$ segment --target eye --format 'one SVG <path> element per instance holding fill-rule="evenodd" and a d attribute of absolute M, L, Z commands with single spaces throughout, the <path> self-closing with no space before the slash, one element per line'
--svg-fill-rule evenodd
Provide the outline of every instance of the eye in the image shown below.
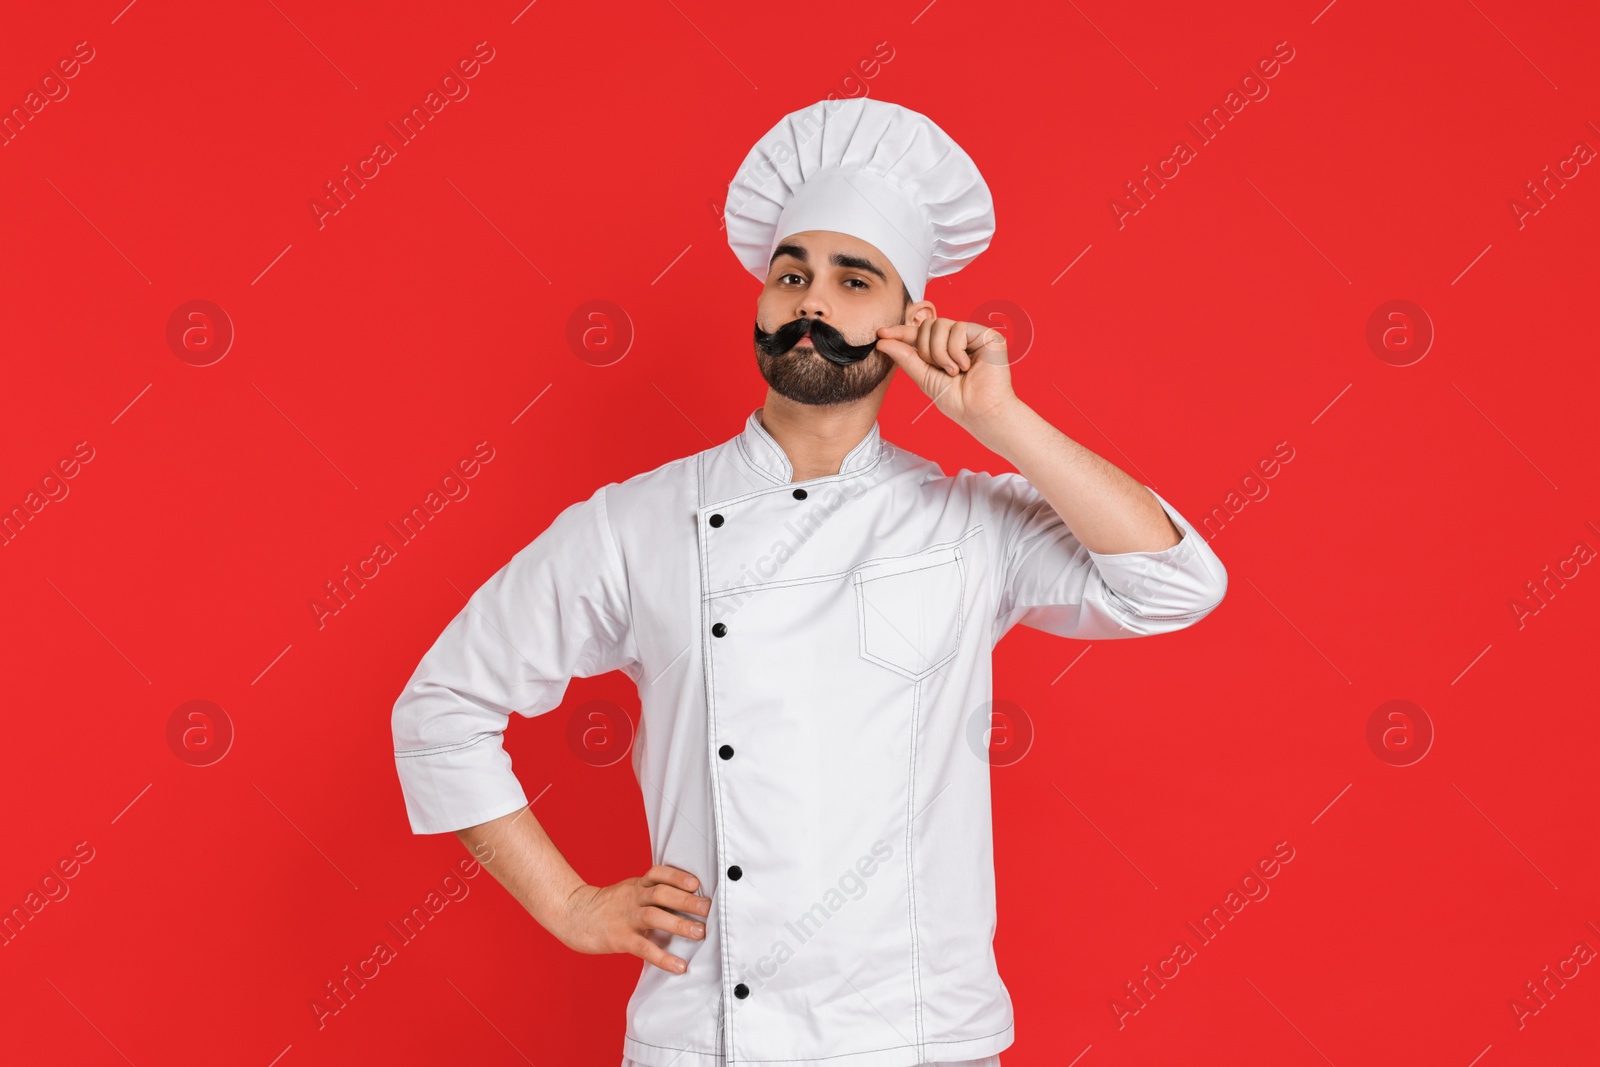
<path fill-rule="evenodd" d="M 785 284 L 787 279 L 792 278 L 798 279 L 802 276 L 792 272 L 780 276 L 777 280 L 779 284 Z"/>
<path fill-rule="evenodd" d="M 846 281 L 856 283 L 861 287 L 858 291 L 870 289 L 871 285 L 861 278 L 851 278 Z"/>

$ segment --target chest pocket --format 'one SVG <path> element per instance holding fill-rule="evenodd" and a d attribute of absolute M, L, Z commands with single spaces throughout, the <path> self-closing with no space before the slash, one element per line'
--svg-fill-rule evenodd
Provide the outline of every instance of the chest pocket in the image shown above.
<path fill-rule="evenodd" d="M 962 610 L 966 564 L 959 544 L 904 557 L 867 564 L 854 573 L 860 656 L 914 681 L 922 679 L 949 662 L 958 650 L 963 625 Z"/>

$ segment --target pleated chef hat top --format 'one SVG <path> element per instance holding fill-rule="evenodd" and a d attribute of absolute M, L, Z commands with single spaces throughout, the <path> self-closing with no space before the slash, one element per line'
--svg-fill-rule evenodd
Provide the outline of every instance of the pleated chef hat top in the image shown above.
<path fill-rule="evenodd" d="M 783 117 L 750 151 L 730 185 L 724 215 L 730 247 L 746 269 L 765 282 L 774 248 L 785 238 L 802 231 L 827 230 L 851 235 L 876 247 L 895 266 L 913 300 L 922 300 L 927 279 L 958 272 L 988 247 L 995 228 L 992 195 L 972 159 L 942 130 L 922 114 L 889 102 L 863 97 L 821 102 Z"/>

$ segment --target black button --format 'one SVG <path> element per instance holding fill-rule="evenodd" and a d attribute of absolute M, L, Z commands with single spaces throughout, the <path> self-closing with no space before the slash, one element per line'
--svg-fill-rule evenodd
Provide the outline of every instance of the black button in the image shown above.
<path fill-rule="evenodd" d="M 722 744 L 718 751 L 720 757 L 725 760 L 731 759 L 734 753 L 733 746 L 726 744 Z"/>
<path fill-rule="evenodd" d="M 795 499 L 802 500 L 807 498 L 807 491 L 803 488 L 797 488 L 793 490 L 793 496 Z"/>
<path fill-rule="evenodd" d="M 742 876 L 742 869 L 737 865 L 732 865 L 728 870 L 728 877 L 732 880 L 739 880 Z"/>
<path fill-rule="evenodd" d="M 709 524 L 713 527 L 720 527 L 724 523 L 724 518 L 720 513 L 709 516 Z"/>
<path fill-rule="evenodd" d="M 750 991 L 744 983 L 739 983 L 734 988 L 734 994 L 737 998 L 742 999 L 748 997 Z"/>
<path fill-rule="evenodd" d="M 717 637 L 725 636 L 726 628 L 725 624 L 719 622 L 713 625 L 712 630 L 713 635 Z"/>

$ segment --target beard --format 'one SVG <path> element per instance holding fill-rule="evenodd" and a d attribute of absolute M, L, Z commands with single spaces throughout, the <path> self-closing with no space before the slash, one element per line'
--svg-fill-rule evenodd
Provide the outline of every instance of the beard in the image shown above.
<path fill-rule="evenodd" d="M 875 348 L 876 340 L 864 345 L 852 345 L 833 327 L 819 320 L 796 320 L 771 333 L 763 331 L 758 322 L 755 327 L 755 352 L 760 372 L 771 388 L 780 395 L 797 403 L 820 406 L 848 403 L 865 397 L 876 389 L 896 366 L 892 358 Z M 809 337 L 801 333 L 801 324 L 809 326 Z M 808 342 L 807 347 L 796 347 L 803 336 Z"/>

